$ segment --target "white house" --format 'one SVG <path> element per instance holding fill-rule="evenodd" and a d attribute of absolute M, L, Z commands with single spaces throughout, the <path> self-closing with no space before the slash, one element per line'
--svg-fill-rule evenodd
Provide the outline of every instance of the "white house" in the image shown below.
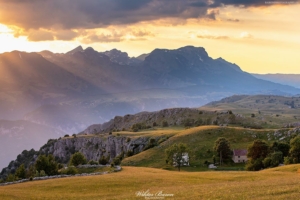
<path fill-rule="evenodd" d="M 243 163 L 247 161 L 248 160 L 247 157 L 247 150 L 245 149 L 237 149 L 233 150 L 233 155 L 232 159 L 234 162 L 235 163 Z"/>

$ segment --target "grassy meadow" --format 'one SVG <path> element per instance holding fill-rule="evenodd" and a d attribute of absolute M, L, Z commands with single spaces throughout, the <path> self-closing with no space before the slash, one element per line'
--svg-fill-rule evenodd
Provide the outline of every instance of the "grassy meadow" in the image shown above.
<path fill-rule="evenodd" d="M 4 200 L 9 199 L 104 199 L 146 199 L 143 197 L 137 197 L 136 192 L 149 190 L 150 193 L 156 193 L 162 190 L 164 194 L 173 194 L 173 197 L 166 197 L 165 199 L 300 199 L 300 174 L 298 171 L 300 165 L 291 165 L 274 169 L 255 172 L 181 172 L 150 168 L 138 167 L 123 167 L 122 172 L 86 177 L 74 177 L 30 182 L 0 187 L 0 199 Z"/>
<path fill-rule="evenodd" d="M 207 165 L 204 164 L 205 161 L 213 162 L 212 158 L 214 154 L 213 149 L 214 143 L 218 137 L 224 137 L 229 140 L 233 149 L 247 149 L 248 145 L 252 143 L 256 139 L 262 139 L 270 143 L 279 139 L 274 136 L 274 129 L 249 129 L 237 127 L 204 126 L 197 127 L 186 129 L 175 128 L 172 132 L 172 128 L 166 129 L 152 130 L 144 131 L 143 134 L 146 134 L 150 137 L 154 137 L 161 136 L 165 134 L 171 137 L 157 146 L 130 157 L 125 158 L 122 162 L 122 166 L 131 166 L 150 167 L 174 170 L 176 169 L 166 164 L 165 151 L 170 145 L 181 142 L 187 144 L 190 151 L 189 155 L 190 157 L 190 167 L 183 167 L 182 171 L 204 171 L 208 170 Z M 232 163 L 224 166 L 224 167 L 235 168 L 242 171 L 244 167 L 244 163 L 236 164 Z M 127 135 L 127 132 L 118 132 L 113 134 Z"/>

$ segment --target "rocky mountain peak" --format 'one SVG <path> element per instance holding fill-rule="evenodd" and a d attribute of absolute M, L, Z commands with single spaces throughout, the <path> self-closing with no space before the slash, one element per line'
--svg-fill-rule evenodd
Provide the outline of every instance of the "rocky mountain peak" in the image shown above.
<path fill-rule="evenodd" d="M 67 54 L 74 54 L 74 53 L 83 51 L 83 49 L 81 45 L 72 50 L 66 53 Z"/>

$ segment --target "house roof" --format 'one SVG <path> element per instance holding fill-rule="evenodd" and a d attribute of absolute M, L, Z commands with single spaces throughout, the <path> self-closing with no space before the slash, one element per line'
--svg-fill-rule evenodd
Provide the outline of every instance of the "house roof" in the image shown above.
<path fill-rule="evenodd" d="M 237 149 L 233 150 L 233 155 L 236 156 L 246 156 L 247 154 L 247 150 L 245 149 Z"/>

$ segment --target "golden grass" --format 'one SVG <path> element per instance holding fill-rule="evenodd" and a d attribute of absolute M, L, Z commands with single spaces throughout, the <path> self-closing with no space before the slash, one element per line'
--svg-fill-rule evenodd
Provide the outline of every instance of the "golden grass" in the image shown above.
<path fill-rule="evenodd" d="M 163 193 L 174 194 L 174 199 L 300 199 L 300 175 L 295 172 L 284 172 L 264 171 L 263 173 L 257 172 L 177 172 L 158 169 L 138 167 L 124 167 L 121 172 L 106 175 L 102 175 L 90 177 L 75 177 L 40 181 L 36 181 L 13 185 L 0 187 L 0 199 L 96 199 L 146 199 L 141 197 L 136 197 L 135 193 L 138 191 L 144 191 L 149 190 L 150 193 L 155 193 L 159 191 L 163 191 Z"/>

